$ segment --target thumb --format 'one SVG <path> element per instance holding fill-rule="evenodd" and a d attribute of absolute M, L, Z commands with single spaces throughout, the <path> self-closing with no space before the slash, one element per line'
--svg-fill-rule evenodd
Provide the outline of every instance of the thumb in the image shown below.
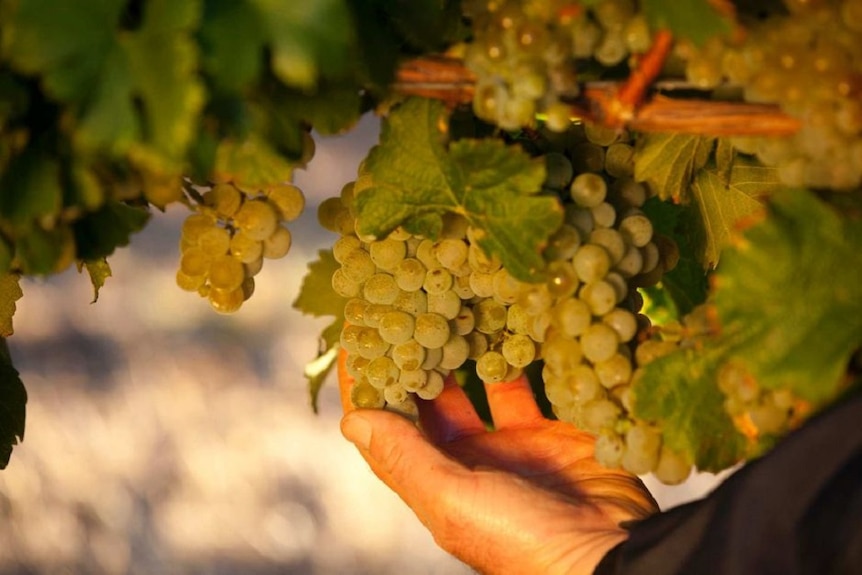
<path fill-rule="evenodd" d="M 466 468 L 448 457 L 425 438 L 416 426 L 403 417 L 393 413 L 380 410 L 354 410 L 343 417 L 341 425 L 342 434 L 356 446 L 375 474 L 394 491 L 424 520 L 424 511 L 432 509 L 435 503 L 439 504 L 439 495 L 441 490 L 451 486 L 467 473 Z"/>

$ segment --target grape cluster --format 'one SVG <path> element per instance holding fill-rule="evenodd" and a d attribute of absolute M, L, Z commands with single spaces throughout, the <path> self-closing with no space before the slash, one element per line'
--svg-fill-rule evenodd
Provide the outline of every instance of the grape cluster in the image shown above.
<path fill-rule="evenodd" d="M 649 189 L 633 179 L 633 145 L 626 134 L 594 124 L 574 125 L 547 156 L 550 189 L 557 188 L 565 200 L 565 221 L 551 238 L 544 254 L 551 274 L 546 284 L 532 287 L 522 300 L 530 317 L 543 318 L 547 327 L 539 344 L 545 392 L 557 417 L 596 435 L 595 458 L 608 467 L 622 467 L 639 474 L 654 472 L 665 483 L 681 482 L 691 470 L 691 461 L 662 445 L 661 429 L 632 416 L 631 385 L 639 369 L 662 347 L 676 350 L 676 344 L 648 341 L 639 346 L 639 338 L 650 324 L 646 316 L 638 313 L 644 303 L 637 288 L 656 284 L 675 265 L 679 255 L 675 243 L 654 233 L 651 222 L 641 209 L 651 194 Z"/>
<path fill-rule="evenodd" d="M 788 389 L 764 390 L 743 366 L 729 362 L 720 367 L 716 381 L 720 389 L 725 395 L 725 410 L 745 433 L 751 425 L 753 434 L 757 436 L 779 434 L 788 431 L 803 410 L 803 403 Z"/>
<path fill-rule="evenodd" d="M 254 277 L 262 268 L 264 259 L 279 259 L 288 253 L 292 240 L 290 232 L 282 223 L 296 219 L 304 209 L 305 199 L 300 189 L 288 183 L 269 186 L 257 193 L 250 193 L 230 183 L 220 183 L 214 185 L 199 196 L 200 202 L 194 205 L 195 211 L 183 222 L 180 245 L 181 257 L 175 280 L 180 288 L 206 297 L 215 310 L 222 313 L 236 312 L 254 291 Z"/>
<path fill-rule="evenodd" d="M 630 53 L 641 53 L 649 49 L 651 34 L 645 18 L 638 13 L 633 0 L 603 0 L 584 10 L 571 1 L 470 0 L 464 3 L 464 13 L 470 19 L 473 37 L 463 49 L 465 63 L 477 76 L 473 106 L 477 116 L 508 130 L 533 125 L 536 113 L 546 114 L 548 126 L 561 132 L 568 128 L 570 112 L 565 100 L 577 97 L 579 90 L 576 69 L 579 62 L 592 60 L 607 68 L 622 63 Z"/>
<path fill-rule="evenodd" d="M 746 101 L 778 104 L 783 110 L 801 121 L 801 129 L 795 136 L 784 138 L 738 138 L 733 141 L 740 151 L 757 155 L 765 164 L 777 166 L 779 178 L 787 185 L 839 189 L 855 189 L 862 183 L 862 41 L 862 0 L 785 0 L 786 12 L 775 13 L 751 25 L 743 40 L 737 42 L 715 38 L 699 49 L 682 44 L 680 51 L 686 61 L 688 80 L 703 88 L 711 89 L 726 81 L 741 87 Z"/>
<path fill-rule="evenodd" d="M 413 395 L 431 400 L 442 392 L 445 376 L 471 359 L 476 361 L 478 373 L 489 383 L 513 379 L 536 357 L 536 347 L 532 339 L 507 328 L 511 320 L 510 307 L 525 285 L 511 277 L 496 258 L 487 256 L 475 241 L 475 232 L 460 215 L 447 215 L 442 235 L 436 241 L 415 236 L 399 228 L 383 239 L 361 238 L 355 231 L 355 216 L 351 213 L 352 199 L 359 182 L 345 186 L 340 197 L 328 199 L 321 204 L 318 215 L 323 226 L 342 235 L 333 245 L 333 256 L 340 265 L 331 278 L 334 290 L 346 299 L 345 310 L 346 323 L 341 334 L 341 345 L 347 352 L 347 370 L 356 380 L 350 396 L 355 405 L 363 407 L 386 407 L 408 413 L 414 412 Z"/>

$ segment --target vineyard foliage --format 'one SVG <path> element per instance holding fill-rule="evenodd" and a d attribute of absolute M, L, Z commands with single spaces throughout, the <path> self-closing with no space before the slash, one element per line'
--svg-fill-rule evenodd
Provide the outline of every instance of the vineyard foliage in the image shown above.
<path fill-rule="evenodd" d="M 216 311 L 237 311 L 252 292 L 264 259 L 278 259 L 290 249 L 290 225 L 305 203 L 290 181 L 314 156 L 314 137 L 344 133 L 366 112 L 382 116 L 382 132 L 353 181 L 320 205 L 320 223 L 362 252 L 387 236 L 414 253 L 423 240 L 454 239 L 502 266 L 513 286 L 533 294 L 550 289 L 556 307 L 578 298 L 591 302 L 593 324 L 612 325 L 585 278 L 553 292 L 572 256 L 552 258 L 564 228 L 582 236 L 577 245 L 595 244 L 593 226 L 624 237 L 639 267 L 624 274 L 618 256 L 605 270 L 623 290 L 614 302 L 638 318 L 637 335 L 613 341 L 610 356 L 582 361 L 602 382 L 580 405 L 572 373 L 528 368 L 538 391 L 551 399 L 548 415 L 594 428 L 608 464 L 619 464 L 634 429 L 648 430 L 653 469 L 668 457 L 713 472 L 760 455 L 782 436 L 852 387 L 860 367 L 862 332 L 862 2 L 851 0 L 730 2 L 715 0 L 317 0 L 291 3 L 272 0 L 0 0 L 0 337 L 0 467 L 6 467 L 15 444 L 24 438 L 26 393 L 7 350 L 21 277 L 51 275 L 74 265 L 90 276 L 96 298 L 111 275 L 109 257 L 169 205 L 184 204 L 191 214 L 178 241 L 178 286 L 209 299 Z M 307 369 L 312 407 L 344 340 L 345 302 L 360 293 L 333 287 L 344 258 L 334 249 L 322 248 L 293 304 L 303 312 L 333 320 L 323 333 L 321 357 Z M 491 352 L 529 331 L 535 351 L 563 331 L 552 307 L 533 310 L 549 318 L 542 330 L 507 328 L 482 340 Z M 640 107 L 652 101 L 671 111 L 666 129 L 636 130 Z M 606 202 L 579 198 L 584 173 L 599 173 Z M 652 235 L 635 240 L 620 221 L 643 213 Z M 818 87 L 805 97 L 772 68 L 807 78 Z M 700 102 L 705 120 L 673 117 L 674 104 Z M 454 370 L 473 388 L 482 351 Z M 465 279 L 460 286 L 466 308 L 479 301 Z M 427 62 L 423 77 L 405 76 L 405 65 Z M 606 376 L 604 362 L 612 357 L 627 374 Z M 451 327 L 450 341 L 471 336 L 473 328 Z M 717 116 L 723 117 L 721 134 L 709 129 Z M 764 120 L 752 134 L 751 113 Z M 671 37 L 666 54 L 654 49 Z M 571 341 L 587 345 L 579 330 Z"/>

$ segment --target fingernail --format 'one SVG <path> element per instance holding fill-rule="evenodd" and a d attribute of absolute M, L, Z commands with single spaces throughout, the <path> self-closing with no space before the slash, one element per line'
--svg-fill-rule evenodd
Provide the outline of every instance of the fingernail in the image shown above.
<path fill-rule="evenodd" d="M 357 413 L 351 413 L 342 420 L 341 427 L 343 436 L 358 447 L 368 449 L 371 440 L 372 430 L 371 423 L 365 418 Z"/>

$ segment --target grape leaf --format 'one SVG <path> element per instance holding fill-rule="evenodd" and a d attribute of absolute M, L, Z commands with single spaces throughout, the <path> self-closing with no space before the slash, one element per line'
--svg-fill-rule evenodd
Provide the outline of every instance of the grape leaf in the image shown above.
<path fill-rule="evenodd" d="M 721 250 L 729 243 L 732 232 L 741 220 L 756 214 L 762 209 L 762 205 L 758 200 L 734 185 L 733 179 L 727 186 L 723 183 L 719 174 L 715 169 L 701 169 L 697 174 L 692 184 L 690 193 L 693 204 L 697 208 L 702 236 L 700 242 L 702 246 L 699 250 L 701 264 L 706 268 L 714 267 L 718 263 Z"/>
<path fill-rule="evenodd" d="M 818 408 L 840 393 L 850 356 L 862 343 L 862 284 L 859 280 L 862 258 L 858 248 L 862 239 L 862 220 L 842 217 L 806 190 L 789 190 L 773 195 L 766 218 L 743 233 L 723 255 L 723 261 L 714 275 L 713 301 L 722 329 L 693 348 L 682 349 L 649 364 L 633 385 L 636 416 L 660 423 L 668 445 L 692 455 L 700 469 L 719 470 L 756 451 L 753 445 L 746 445 L 722 407 L 723 397 L 716 385 L 716 373 L 729 360 L 744 367 L 764 389 L 788 389 Z"/>
<path fill-rule="evenodd" d="M 727 251 L 715 279 L 715 298 L 724 337 L 743 336 L 733 352 L 762 386 L 769 389 L 785 388 L 819 406 L 837 393 L 852 352 L 862 344 L 862 251 L 862 220 L 842 217 L 808 191 L 788 190 L 774 196 L 766 221 L 747 230 L 736 248 Z"/>
<path fill-rule="evenodd" d="M 689 39 L 700 46 L 713 36 L 729 33 L 732 29 L 732 20 L 724 14 L 718 11 L 715 6 L 716 2 L 709 0 L 676 0 L 672 2 L 667 2 L 663 0 L 642 0 L 641 5 L 642 9 L 653 29 L 666 28 L 679 37 Z"/>
<path fill-rule="evenodd" d="M 23 153 L 14 159 L 0 178 L 0 215 L 6 221 L 18 226 L 29 226 L 34 220 L 43 216 L 52 216 L 60 211 L 63 195 L 60 183 L 60 166 L 56 160 L 40 150 L 40 146 L 35 144 L 27 147 Z"/>
<path fill-rule="evenodd" d="M 698 468 L 705 471 L 720 471 L 740 461 L 746 455 L 746 441 L 723 408 L 724 396 L 717 386 L 715 377 L 717 359 L 723 357 L 724 347 L 717 342 L 710 349 L 686 348 L 656 360 L 646 366 L 641 376 L 635 379 L 631 387 L 634 397 L 634 413 L 638 418 L 659 423 L 663 434 L 663 440 L 669 448 L 690 456 Z"/>
<path fill-rule="evenodd" d="M 309 263 L 307 273 L 303 280 L 298 296 L 293 303 L 293 307 L 304 313 L 317 317 L 334 316 L 333 322 L 326 327 L 321 336 L 322 342 L 321 351 L 317 359 L 312 361 L 306 369 L 305 374 L 309 381 L 309 391 L 312 408 L 317 412 L 317 403 L 319 392 L 337 357 L 333 351 L 337 348 L 344 319 L 344 309 L 345 299 L 337 294 L 331 286 L 331 276 L 340 266 L 333 256 L 331 250 L 319 250 L 318 259 Z"/>
<path fill-rule="evenodd" d="M 130 102 L 140 102 L 143 147 L 133 149 L 136 159 L 153 172 L 175 172 L 180 169 L 186 152 L 195 135 L 199 113 L 205 101 L 205 90 L 199 77 L 197 45 L 192 34 L 200 19 L 201 0 L 187 0 L 181 3 L 170 0 L 152 0 L 146 3 L 142 26 L 137 32 L 121 39 L 128 58 L 131 81 L 127 95 Z"/>
<path fill-rule="evenodd" d="M 497 255 L 512 275 L 526 281 L 535 280 L 544 266 L 541 250 L 548 237 L 562 222 L 562 210 L 557 198 L 537 194 L 545 177 L 544 160 L 531 158 L 517 147 L 508 147 L 496 140 L 458 140 L 446 146 L 445 111 L 442 103 L 419 99 L 410 99 L 392 111 L 383 125 L 380 143 L 371 150 L 365 162 L 366 171 L 371 175 L 371 185 L 356 196 L 360 233 L 383 237 L 402 223 L 409 232 L 434 238 L 440 232 L 442 213 L 451 212 L 464 216 L 476 231 L 479 245 L 488 253 Z"/>
<path fill-rule="evenodd" d="M 288 182 L 292 179 L 293 168 L 287 161 L 274 151 L 268 143 L 256 135 L 252 134 L 241 142 L 231 139 L 225 139 L 220 142 L 216 151 L 215 163 L 213 168 L 212 179 L 217 182 L 232 182 L 240 188 L 250 193 L 255 193 L 264 187 L 274 184 Z"/>
<path fill-rule="evenodd" d="M 637 142 L 635 154 L 635 180 L 646 182 L 661 199 L 686 200 L 690 182 L 698 170 L 706 165 L 715 142 L 713 138 L 683 134 L 671 134 L 656 133 L 641 136 Z"/>
<path fill-rule="evenodd" d="M 260 13 L 262 23 L 267 29 L 270 38 L 271 64 L 275 75 L 287 85 L 309 90 L 314 88 L 322 74 L 337 76 L 345 71 L 349 62 L 353 37 L 350 13 L 343 0 L 316 0 L 312 2 L 285 2 L 281 0 L 249 0 Z"/>
<path fill-rule="evenodd" d="M 263 24 L 256 9 L 249 2 L 205 2 L 200 33 L 203 66 L 217 88 L 232 91 L 240 91 L 258 77 L 264 62 Z"/>
<path fill-rule="evenodd" d="M 89 213 L 73 224 L 76 246 L 76 258 L 84 260 L 96 260 L 111 255 L 118 246 L 128 245 L 131 234 L 141 230 L 149 219 L 149 214 L 145 209 L 132 206 L 113 200 L 107 202 L 97 211 Z"/>
<path fill-rule="evenodd" d="M 54 0 L 28 0 L 16 3 L 4 30 L 4 54 L 15 68 L 29 74 L 41 74 L 45 91 L 55 99 L 65 102 L 81 102 L 89 98 L 91 91 L 99 82 L 105 60 L 111 53 L 116 41 L 115 29 L 126 0 L 81 0 L 74 2 L 58 2 Z"/>
<path fill-rule="evenodd" d="M 100 290 L 104 285 L 107 278 L 112 276 L 112 271 L 105 257 L 99 259 L 79 262 L 78 267 L 79 272 L 85 267 L 90 277 L 94 292 L 94 297 L 91 303 L 97 303 Z"/>
<path fill-rule="evenodd" d="M 0 343 L 0 469 L 5 469 L 9 462 L 14 445 L 23 440 L 25 427 L 27 394 L 17 370 L 13 367 L 11 358 L 5 338 L 1 338 Z"/>
<path fill-rule="evenodd" d="M 6 338 L 12 335 L 14 331 L 13 326 L 13 317 L 16 310 L 16 302 L 24 295 L 19 284 L 20 276 L 12 273 L 7 273 L 0 276 L 0 337 Z"/>

